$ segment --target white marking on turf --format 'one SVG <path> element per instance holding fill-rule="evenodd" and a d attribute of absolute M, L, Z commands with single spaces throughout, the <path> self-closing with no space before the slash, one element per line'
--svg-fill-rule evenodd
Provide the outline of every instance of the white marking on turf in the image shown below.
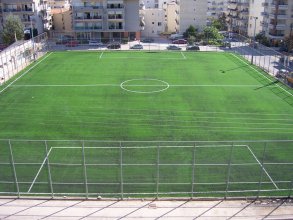
<path fill-rule="evenodd" d="M 49 156 L 52 149 L 52 147 L 51 147 L 42 164 L 41 165 L 41 166 L 38 171 L 31 185 L 28 190 L 28 194 L 30 192 L 33 186 L 41 171 L 43 167 Z"/>
<path fill-rule="evenodd" d="M 58 84 L 47 84 L 49 85 L 43 84 L 30 84 L 28 85 L 12 85 L 12 87 L 100 87 L 98 86 L 105 87 L 119 87 L 122 85 L 120 84 Z M 170 87 L 257 87 L 260 85 L 199 85 L 193 84 L 195 85 L 190 84 L 189 86 L 188 84 L 184 85 L 177 84 L 171 85 L 169 84 Z M 137 84 L 133 84 L 131 85 L 124 85 L 124 87 L 158 87 L 162 86 L 163 87 L 167 85 L 149 85 Z M 274 85 L 270 86 L 273 87 L 274 87 Z"/>
<path fill-rule="evenodd" d="M 103 51 L 100 56 L 99 59 L 101 59 L 103 55 L 104 51 Z"/>
<path fill-rule="evenodd" d="M 185 58 L 186 60 L 186 57 L 182 51 L 181 54 L 184 60 Z"/>
<path fill-rule="evenodd" d="M 231 54 L 243 63 L 245 64 L 258 73 L 264 77 L 271 82 L 273 82 L 270 78 L 266 76 L 261 73 L 256 69 L 252 66 L 248 64 L 234 54 L 232 52 Z M 292 96 L 293 96 L 293 94 L 292 94 L 278 85 L 276 83 L 276 86 L 280 88 L 280 89 L 284 91 L 288 94 Z"/>
<path fill-rule="evenodd" d="M 5 87 L 1 90 L 0 89 L 0 94 L 3 92 L 8 88 L 14 83 L 18 80 L 23 76 L 26 74 L 40 63 L 50 56 L 52 53 L 52 52 L 50 53 L 39 61 L 34 65 L 28 69 L 28 70 L 23 73 L 13 81 L 10 83 Z"/>
<path fill-rule="evenodd" d="M 260 162 L 249 146 L 247 144 L 247 147 L 250 152 L 260 166 L 266 174 L 277 190 L 278 188 L 279 190 L 278 186 L 277 186 L 272 178 L 264 167 Z"/>

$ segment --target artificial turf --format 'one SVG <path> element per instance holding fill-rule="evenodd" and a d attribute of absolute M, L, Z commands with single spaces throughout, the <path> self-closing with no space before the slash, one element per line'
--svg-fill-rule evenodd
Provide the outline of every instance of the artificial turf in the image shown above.
<path fill-rule="evenodd" d="M 277 191 L 277 195 L 287 195 L 292 178 L 292 142 L 281 142 L 287 140 L 292 140 L 293 128 L 293 98 L 292 91 L 235 55 L 227 53 L 145 52 L 72 52 L 51 52 L 18 74 L 20 78 L 13 82 L 15 78 L 0 87 L 3 91 L 0 95 L 1 118 L 0 125 L 1 152 L 0 157 L 0 193 L 17 192 L 17 181 L 20 193 L 41 193 L 66 193 L 118 195 L 130 193 L 141 196 L 145 193 L 167 195 L 192 196 L 190 192 L 194 189 L 195 195 L 200 196 L 204 193 L 215 196 L 220 192 L 226 195 L 252 195 L 255 191 L 260 189 L 272 191 L 278 189 L 288 189 L 287 191 Z M 25 140 L 48 140 L 48 142 L 40 141 L 22 141 Z M 91 142 L 91 140 L 108 141 L 108 142 Z M 46 154 L 51 163 L 47 166 Z M 15 172 L 19 178 L 15 181 Z M 195 148 L 196 144 L 204 147 Z M 11 166 L 13 160 L 15 167 Z"/>

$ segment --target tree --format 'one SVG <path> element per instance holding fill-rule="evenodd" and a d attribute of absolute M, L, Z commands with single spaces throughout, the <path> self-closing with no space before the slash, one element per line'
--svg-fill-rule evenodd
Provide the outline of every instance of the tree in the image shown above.
<path fill-rule="evenodd" d="M 187 38 L 192 37 L 190 36 L 196 37 L 198 31 L 194 26 L 190 25 L 183 34 L 184 37 Z"/>
<path fill-rule="evenodd" d="M 189 44 L 193 44 L 196 40 L 198 40 L 200 35 L 199 35 L 198 31 L 194 26 L 190 25 L 183 34 L 184 38 L 186 38 Z"/>
<path fill-rule="evenodd" d="M 216 28 L 220 31 L 226 31 L 228 30 L 227 23 L 227 18 L 225 13 L 221 13 L 223 14 L 219 15 L 218 19 L 213 19 L 211 23 L 211 26 Z"/>
<path fill-rule="evenodd" d="M 3 26 L 3 30 L 1 34 L 2 39 L 5 44 L 9 45 L 15 42 L 15 37 L 19 40 L 24 38 L 24 27 L 21 21 L 18 16 L 12 16 L 14 15 L 10 14 L 6 17 L 6 20 Z"/>
<path fill-rule="evenodd" d="M 270 46 L 270 42 L 268 38 L 262 33 L 260 33 L 255 36 L 256 41 L 257 41 L 261 44 L 265 45 L 266 46 Z"/>
<path fill-rule="evenodd" d="M 221 40 L 224 38 L 222 34 L 220 34 L 218 29 L 212 26 L 208 27 L 205 27 L 203 32 L 204 36 L 205 37 L 208 44 L 220 44 Z"/>

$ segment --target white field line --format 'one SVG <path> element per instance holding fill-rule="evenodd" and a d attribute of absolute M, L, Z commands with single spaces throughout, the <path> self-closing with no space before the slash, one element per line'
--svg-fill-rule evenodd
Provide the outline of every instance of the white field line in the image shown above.
<path fill-rule="evenodd" d="M 103 51 L 99 57 L 99 59 L 101 59 L 103 55 L 104 51 Z"/>
<path fill-rule="evenodd" d="M 271 82 L 273 82 L 270 78 L 266 76 L 261 73 L 256 69 L 252 66 L 248 64 L 234 54 L 232 53 L 231 53 L 232 55 L 245 64 L 258 73 L 265 78 Z M 291 96 L 293 96 L 293 94 L 292 94 L 278 85 L 276 83 L 276 86 L 280 88 L 280 89 L 284 91 Z"/>
<path fill-rule="evenodd" d="M 181 52 L 181 54 L 183 58 L 183 59 L 187 59 L 183 52 Z"/>
<path fill-rule="evenodd" d="M 194 147 L 198 148 L 202 148 L 209 147 L 207 148 L 216 147 L 214 148 L 223 147 L 231 147 L 231 145 L 201 145 L 191 146 L 185 145 L 187 146 L 181 146 L 177 145 L 175 146 L 160 146 L 160 148 L 194 148 Z M 127 149 L 128 148 L 132 149 L 137 148 L 137 149 L 148 148 L 157 148 L 157 146 L 122 146 L 123 149 Z M 80 149 L 83 147 L 78 147 L 64 146 L 57 146 L 55 147 L 50 147 L 53 149 Z M 112 147 L 84 147 L 86 149 L 119 149 L 122 147 L 114 147 L 110 146 Z M 248 145 L 232 145 L 235 147 L 245 147 Z"/>
<path fill-rule="evenodd" d="M 105 58 L 110 59 L 150 59 L 147 57 L 129 57 L 131 56 L 127 57 L 108 57 L 104 56 L 103 59 L 107 59 Z M 158 58 L 154 58 L 152 59 L 159 60 L 181 60 L 185 58 L 181 58 L 169 57 L 170 58 L 166 57 L 165 58 L 163 57 L 156 57 Z"/>
<path fill-rule="evenodd" d="M 278 186 L 277 186 L 272 178 L 261 163 L 260 162 L 249 146 L 247 144 L 247 148 L 258 163 L 266 174 L 277 190 L 278 188 L 279 190 Z"/>
<path fill-rule="evenodd" d="M 14 87 L 119 87 L 122 85 L 118 84 L 51 84 L 45 85 L 47 84 L 31 84 L 29 85 L 11 85 Z M 181 85 L 173 84 L 175 85 L 170 85 L 170 87 L 257 87 L 260 85 L 199 85 L 193 84 L 195 85 L 189 84 L 191 85 L 185 84 L 187 85 Z M 131 85 L 124 85 L 124 87 L 166 87 L 166 85 L 148 85 L 135 84 Z"/>
<path fill-rule="evenodd" d="M 40 63 L 50 56 L 52 53 L 52 52 L 50 53 L 39 61 L 34 65 L 28 69 L 28 70 L 23 73 L 13 81 L 10 83 L 5 87 L 1 90 L 0 89 L 0 94 L 6 90 L 8 88 L 19 79 L 26 74 Z"/>
<path fill-rule="evenodd" d="M 51 147 L 42 164 L 41 165 L 41 166 L 38 171 L 31 185 L 28 190 L 28 194 L 30 192 L 35 182 L 38 177 L 38 176 L 40 173 L 43 167 L 49 156 L 52 149 L 52 147 Z"/>

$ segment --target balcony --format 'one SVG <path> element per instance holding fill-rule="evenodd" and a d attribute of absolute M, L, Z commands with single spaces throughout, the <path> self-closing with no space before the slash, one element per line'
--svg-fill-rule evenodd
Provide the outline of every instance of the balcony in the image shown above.
<path fill-rule="evenodd" d="M 31 8 L 22 9 L 20 8 L 16 9 L 4 8 L 3 11 L 6 12 L 11 13 L 12 12 L 16 13 L 14 12 L 21 12 L 19 13 L 26 12 L 33 12 L 33 9 Z"/>
<path fill-rule="evenodd" d="M 284 14 L 277 14 L 277 15 L 274 13 L 270 13 L 269 16 L 270 18 L 275 19 L 276 18 L 280 20 L 284 19 L 288 19 L 288 15 Z"/>
<path fill-rule="evenodd" d="M 271 23 L 270 25 L 269 23 L 269 28 L 272 29 L 281 30 L 282 31 L 286 30 L 286 25 L 284 24 L 278 24 L 276 25 Z"/>
<path fill-rule="evenodd" d="M 74 19 L 77 20 L 101 20 L 103 17 L 99 15 L 95 16 L 75 16 Z"/>
<path fill-rule="evenodd" d="M 103 6 L 74 6 L 72 7 L 74 11 L 93 11 L 102 10 L 103 8 Z"/>

